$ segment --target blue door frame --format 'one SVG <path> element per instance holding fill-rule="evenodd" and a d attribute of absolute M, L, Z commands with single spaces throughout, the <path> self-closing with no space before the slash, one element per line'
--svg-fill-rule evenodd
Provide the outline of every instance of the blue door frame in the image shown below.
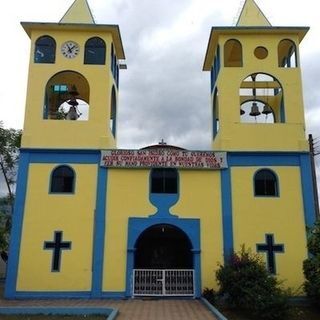
<path fill-rule="evenodd" d="M 134 266 L 135 245 L 140 235 L 147 229 L 155 225 L 164 224 L 170 225 L 176 227 L 185 233 L 189 239 L 192 246 L 193 260 L 193 265 L 195 277 L 195 297 L 197 298 L 201 296 L 201 276 L 200 245 L 200 219 L 181 219 L 173 216 L 165 218 L 161 217 L 157 218 L 151 215 L 149 218 L 129 218 L 128 227 L 127 261 L 126 280 L 126 297 L 132 297 L 132 277 Z"/>

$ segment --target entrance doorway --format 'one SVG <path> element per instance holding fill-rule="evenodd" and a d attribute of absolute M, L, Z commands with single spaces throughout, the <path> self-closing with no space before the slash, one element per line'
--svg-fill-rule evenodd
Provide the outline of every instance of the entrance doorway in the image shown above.
<path fill-rule="evenodd" d="M 188 237 L 182 230 L 174 226 L 166 224 L 160 224 L 151 227 L 144 231 L 139 237 L 136 243 L 136 248 L 134 260 L 134 272 L 133 276 L 134 282 L 134 295 L 139 296 L 155 296 L 153 295 L 162 296 L 186 296 L 194 296 L 194 280 L 193 259 L 192 246 Z"/>

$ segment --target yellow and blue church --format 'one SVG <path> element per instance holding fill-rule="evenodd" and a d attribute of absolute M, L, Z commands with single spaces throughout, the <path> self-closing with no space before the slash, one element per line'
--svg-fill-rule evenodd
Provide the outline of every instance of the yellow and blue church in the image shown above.
<path fill-rule="evenodd" d="M 273 27 L 253 0 L 246 0 L 236 25 L 231 27 L 212 27 L 202 69 L 210 73 L 211 85 L 212 134 L 212 148 L 204 151 L 190 150 L 162 143 L 137 150 L 116 149 L 119 70 L 125 67 L 125 54 L 118 25 L 96 24 L 86 0 L 76 0 L 58 23 L 21 22 L 31 41 L 31 47 L 25 118 L 22 141 L 5 290 L 6 298 L 119 298 L 139 296 L 184 296 L 199 297 L 205 287 L 216 287 L 215 270 L 243 245 L 262 255 L 269 273 L 277 275 L 288 287 L 299 288 L 303 282 L 302 261 L 307 258 L 306 228 L 315 222 L 312 176 L 308 144 L 306 139 L 299 50 L 299 45 L 308 31 L 307 27 Z"/>

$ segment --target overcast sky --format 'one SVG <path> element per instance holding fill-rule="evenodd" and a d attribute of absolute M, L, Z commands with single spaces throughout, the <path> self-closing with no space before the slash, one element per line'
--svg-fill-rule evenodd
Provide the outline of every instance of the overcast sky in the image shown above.
<path fill-rule="evenodd" d="M 118 109 L 118 148 L 138 148 L 159 142 L 162 138 L 169 143 L 190 149 L 210 149 L 211 127 L 209 73 L 201 71 L 211 27 L 234 25 L 244 1 L 230 0 L 88 0 L 97 24 L 119 24 L 126 56 L 127 70 L 120 70 L 120 99 Z M 11 0 L 1 3 L 0 20 L 2 44 L 0 52 L 1 76 L 0 95 L 2 103 L 0 110 L 0 118 L 6 127 L 23 128 L 23 123 L 30 44 L 29 39 L 20 25 L 20 21 L 58 22 L 74 0 Z M 316 137 L 320 137 L 320 58 L 320 32 L 319 13 L 316 0 L 293 1 L 289 0 L 255 0 L 273 26 L 311 26 L 310 30 L 300 47 L 300 55 L 304 85 L 304 98 L 306 114 L 307 133 L 311 133 Z"/>

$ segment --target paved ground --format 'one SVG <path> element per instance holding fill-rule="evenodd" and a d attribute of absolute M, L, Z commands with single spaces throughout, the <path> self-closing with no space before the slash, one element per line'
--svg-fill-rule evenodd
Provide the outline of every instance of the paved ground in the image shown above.
<path fill-rule="evenodd" d="M 77 307 L 92 306 L 118 308 L 119 314 L 116 320 L 216 320 L 216 318 L 199 300 L 163 299 L 140 299 L 118 300 L 110 300 L 106 299 L 96 300 L 76 299 L 54 300 L 4 300 L 2 297 L 1 283 L 0 286 L 0 307 L 11 306 L 15 306 L 19 307 L 26 306 L 44 307 L 48 306 L 52 307 L 57 306 L 70 306 Z"/>

